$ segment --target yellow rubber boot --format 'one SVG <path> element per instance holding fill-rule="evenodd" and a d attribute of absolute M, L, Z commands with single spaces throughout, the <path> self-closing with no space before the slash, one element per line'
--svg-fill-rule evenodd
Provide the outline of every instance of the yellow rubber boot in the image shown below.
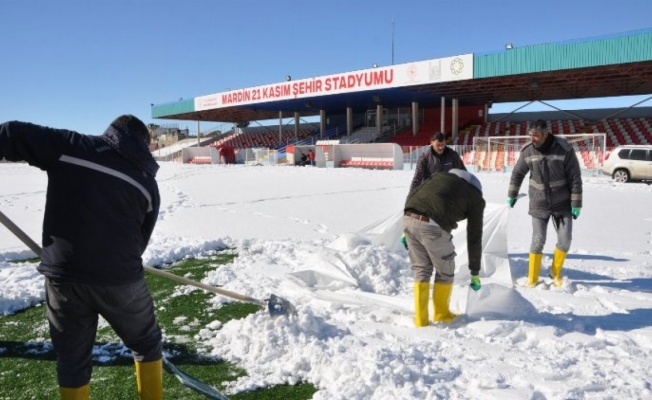
<path fill-rule="evenodd" d="M 542 261 L 542 253 L 529 253 L 529 267 L 528 280 L 527 287 L 534 287 L 537 285 Z"/>
<path fill-rule="evenodd" d="M 560 287 L 564 284 L 561 276 L 561 272 L 567 253 L 557 248 L 556 248 L 554 253 L 553 258 L 551 269 L 551 276 L 553 279 L 555 286 Z"/>
<path fill-rule="evenodd" d="M 449 306 L 453 286 L 452 283 L 442 283 L 434 282 L 433 293 L 434 314 L 433 318 L 435 322 L 439 322 L 450 323 L 458 316 L 449 311 Z"/>
<path fill-rule="evenodd" d="M 140 400 L 163 400 L 163 385 L 162 381 L 163 377 L 162 372 L 162 359 L 148 362 L 135 362 L 137 385 Z"/>
<path fill-rule="evenodd" d="M 429 324 L 428 308 L 429 300 L 429 292 L 430 286 L 429 282 L 414 281 L 414 291 L 415 313 L 415 327 L 421 327 L 428 326 Z"/>
<path fill-rule="evenodd" d="M 89 398 L 90 389 L 88 384 L 77 388 L 59 387 L 60 395 L 62 400 L 88 400 Z"/>

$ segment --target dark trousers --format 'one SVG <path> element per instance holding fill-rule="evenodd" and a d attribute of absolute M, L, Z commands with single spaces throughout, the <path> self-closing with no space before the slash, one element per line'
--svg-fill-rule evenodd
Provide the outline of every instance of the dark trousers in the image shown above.
<path fill-rule="evenodd" d="M 152 297 L 143 278 L 135 282 L 122 285 L 106 286 L 74 283 L 46 278 L 45 283 L 47 314 L 53 346 L 57 356 L 57 371 L 59 387 L 78 387 L 90 383 L 92 368 L 92 353 L 98 325 L 98 314 L 105 319 L 128 348 L 132 351 L 135 361 L 145 362 L 157 360 L 162 357 L 162 334 L 155 317 Z"/>

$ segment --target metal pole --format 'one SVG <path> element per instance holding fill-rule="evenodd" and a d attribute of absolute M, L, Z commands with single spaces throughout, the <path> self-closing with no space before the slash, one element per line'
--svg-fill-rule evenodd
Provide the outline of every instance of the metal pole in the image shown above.
<path fill-rule="evenodd" d="M 298 141 L 298 134 L 299 120 L 299 116 L 298 112 L 295 111 L 294 114 L 294 125 L 295 143 L 299 142 Z"/>
<path fill-rule="evenodd" d="M 348 137 L 352 134 L 353 126 L 353 113 L 352 109 L 349 105 L 346 110 L 347 114 L 347 124 L 346 122 L 347 129 L 346 133 Z"/>
<path fill-rule="evenodd" d="M 392 28 L 391 47 L 391 64 L 394 65 L 394 34 L 395 28 L 394 30 L 395 25 L 394 18 L 392 18 Z"/>
<path fill-rule="evenodd" d="M 412 102 L 412 116 L 411 114 L 412 122 L 412 134 L 413 136 L 417 136 L 419 131 L 418 110 L 418 102 Z"/>
<path fill-rule="evenodd" d="M 452 101 L 452 123 L 451 127 L 452 137 L 454 140 L 457 137 L 459 128 L 459 102 L 457 98 L 453 98 Z"/>
<path fill-rule="evenodd" d="M 200 122 L 198 119 L 197 124 L 197 146 L 200 147 Z"/>
<path fill-rule="evenodd" d="M 440 108 L 440 132 L 445 133 L 445 97 L 443 96 L 441 97 Z"/>
<path fill-rule="evenodd" d="M 320 139 L 322 139 L 324 138 L 324 134 L 326 130 L 326 111 L 322 109 L 320 111 Z"/>

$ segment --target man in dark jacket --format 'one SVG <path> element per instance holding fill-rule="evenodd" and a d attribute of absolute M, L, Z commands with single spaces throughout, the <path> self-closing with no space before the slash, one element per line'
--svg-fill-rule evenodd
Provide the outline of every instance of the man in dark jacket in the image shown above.
<path fill-rule="evenodd" d="M 579 217 L 582 205 L 582 182 L 579 162 L 573 148 L 565 139 L 556 137 L 548 132 L 547 123 L 542 120 L 537 120 L 528 128 L 531 142 L 522 149 L 518 160 L 513 170 L 508 190 L 508 204 L 513 207 L 525 176 L 529 173 L 529 213 L 532 217 L 533 232 L 529 257 L 528 287 L 537 286 L 542 260 L 542 253 L 546 238 L 548 222 L 551 217 L 557 234 L 557 242 L 550 273 L 556 286 L 563 286 L 561 270 L 572 240 L 572 222 Z"/>
<path fill-rule="evenodd" d="M 431 138 L 431 147 L 419 157 L 413 178 L 410 188 L 410 192 L 413 190 L 432 175 L 439 172 L 446 172 L 454 168 L 457 169 L 466 170 L 459 154 L 454 150 L 446 146 L 446 137 L 442 132 L 437 132 Z"/>
<path fill-rule="evenodd" d="M 16 121 L 0 124 L 0 157 L 10 161 L 24 161 L 47 172 L 48 182 L 43 226 L 41 262 L 38 269 L 45 277 L 46 305 L 52 343 L 57 356 L 57 372 L 61 397 L 65 400 L 88 399 L 92 367 L 92 352 L 100 314 L 109 323 L 127 347 L 131 349 L 135 360 L 138 390 L 142 399 L 162 399 L 162 335 L 155 316 L 152 297 L 146 285 L 141 257 L 146 248 L 157 219 L 160 203 L 159 191 L 155 178 L 158 166 L 148 149 L 149 133 L 142 121 L 132 115 L 123 115 L 114 120 L 102 136 L 93 136 Z"/>
<path fill-rule="evenodd" d="M 477 291 L 480 287 L 479 274 L 481 263 L 483 224 L 483 216 L 486 203 L 482 195 L 482 188 L 478 179 L 468 171 L 452 168 L 448 173 L 444 172 L 433 175 L 409 194 L 405 205 L 404 228 L 414 278 L 415 326 L 420 327 L 429 325 L 428 308 L 430 279 L 435 269 L 435 276 L 433 289 L 434 321 L 449 323 L 457 316 L 449 311 L 449 305 L 455 269 L 455 249 L 452 239 L 451 231 L 457 228 L 457 222 L 467 219 L 467 239 L 469 266 L 472 278 L 472 287 Z"/>

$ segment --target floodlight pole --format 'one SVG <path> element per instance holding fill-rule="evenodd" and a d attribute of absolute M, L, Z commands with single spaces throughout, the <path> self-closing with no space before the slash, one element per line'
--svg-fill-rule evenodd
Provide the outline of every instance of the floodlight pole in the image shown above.
<path fill-rule="evenodd" d="M 392 22 L 391 39 L 391 64 L 394 65 L 394 30 L 395 32 L 394 26 L 395 28 L 394 18 L 392 18 Z"/>

